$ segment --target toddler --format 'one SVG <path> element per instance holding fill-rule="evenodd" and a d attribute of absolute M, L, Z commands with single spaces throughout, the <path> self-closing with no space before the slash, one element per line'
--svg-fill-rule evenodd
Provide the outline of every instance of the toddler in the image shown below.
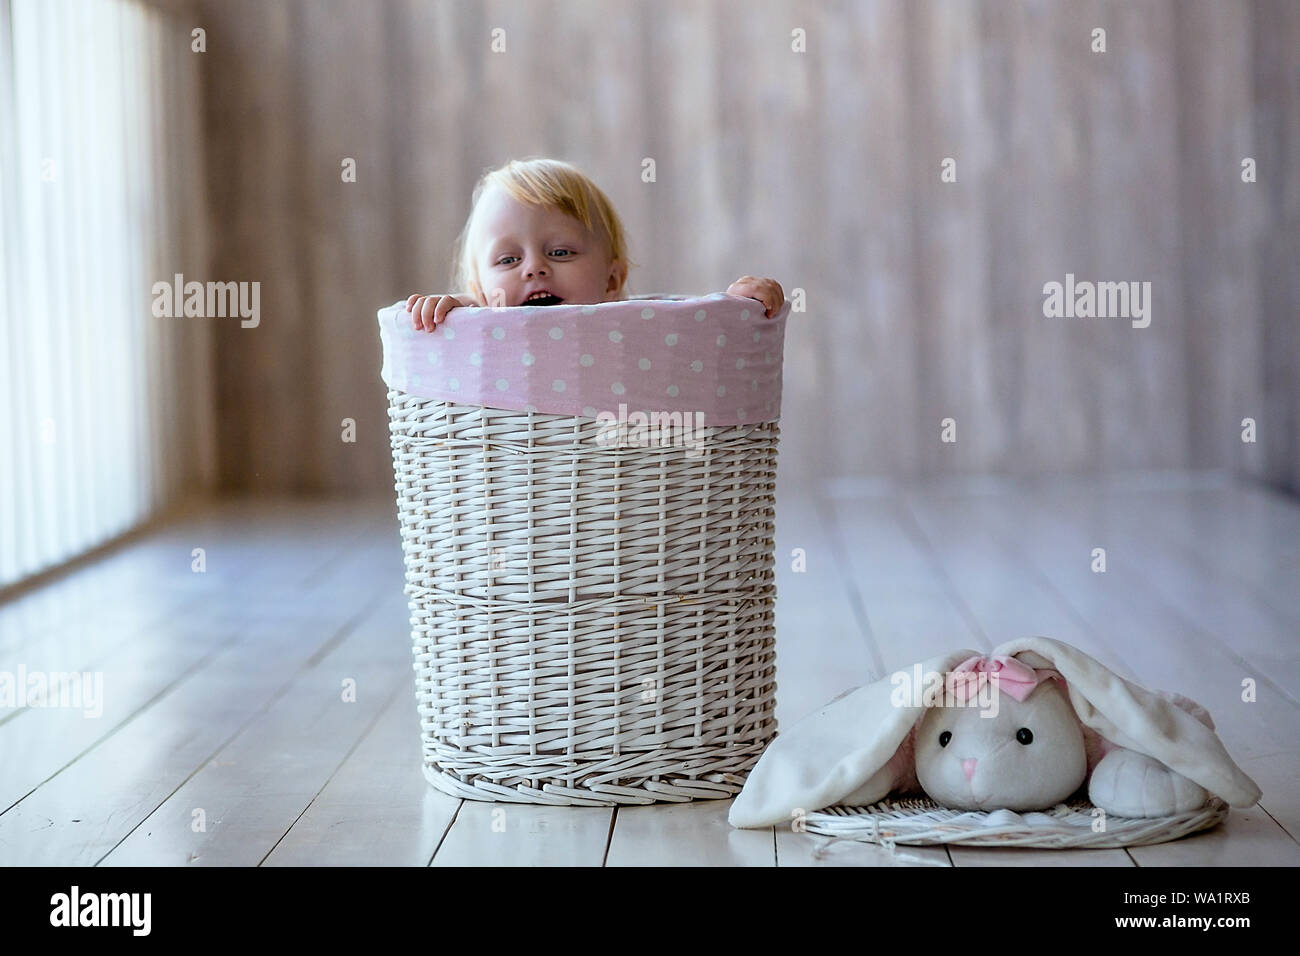
<path fill-rule="evenodd" d="M 483 175 L 473 192 L 471 213 L 456 244 L 454 256 L 455 285 L 468 291 L 447 295 L 410 295 L 406 307 L 417 330 L 433 331 L 456 306 L 496 307 L 525 305 L 590 304 L 623 299 L 629 261 L 622 223 L 606 195 L 585 175 L 569 163 L 545 158 L 510 162 Z M 726 293 L 760 300 L 769 317 L 784 304 L 783 290 L 776 280 L 745 275 L 731 284 Z"/>

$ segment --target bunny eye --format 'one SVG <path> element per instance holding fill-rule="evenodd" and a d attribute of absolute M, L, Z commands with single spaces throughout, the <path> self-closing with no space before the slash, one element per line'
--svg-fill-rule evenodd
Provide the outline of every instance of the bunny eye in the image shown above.
<path fill-rule="evenodd" d="M 1027 728 L 1022 727 L 1017 731 L 1016 736 L 1017 741 L 1023 745 L 1027 745 L 1033 742 L 1033 733 Z"/>
<path fill-rule="evenodd" d="M 952 732 L 944 730 L 938 737 L 940 747 L 946 747 L 952 738 Z"/>

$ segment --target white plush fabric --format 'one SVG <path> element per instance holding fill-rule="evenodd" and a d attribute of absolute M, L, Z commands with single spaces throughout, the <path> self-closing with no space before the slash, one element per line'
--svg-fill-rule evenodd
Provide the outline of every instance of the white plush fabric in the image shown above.
<path fill-rule="evenodd" d="M 930 707 L 917 725 L 915 737 L 915 764 L 919 785 L 935 802 L 952 809 L 983 810 L 1040 810 L 1066 800 L 1084 781 L 1088 766 L 1083 730 L 1062 687 L 1052 679 L 1039 684 L 1023 703 L 1006 696 L 1000 698 L 996 714 L 986 717 L 978 707 Z M 1028 744 L 1018 743 L 1017 735 L 1022 729 L 1029 732 Z"/>
<path fill-rule="evenodd" d="M 1214 794 L 1233 807 L 1249 807 L 1261 797 L 1259 787 L 1232 761 L 1203 709 L 1198 717 L 1189 701 L 1147 690 L 1124 679 L 1075 647 L 1043 636 L 1012 640 L 994 649 L 987 657 L 1014 657 L 1033 668 L 1056 670 L 1065 681 L 1070 705 L 1080 721 L 1085 739 L 1094 731 L 1112 748 L 1096 765 L 1097 789 L 1088 791 L 1093 802 L 1119 815 L 1163 815 L 1171 804 L 1179 807 Z M 794 815 L 838 804 L 859 805 L 874 803 L 915 779 L 912 732 L 929 709 L 923 701 L 898 703 L 894 674 L 840 697 L 778 735 L 760 759 L 731 808 L 729 820 L 736 827 L 761 827 L 789 821 Z M 1143 778 L 1148 767 L 1131 762 L 1119 748 L 1147 758 L 1187 779 L 1185 783 L 1175 780 L 1156 793 Z M 914 674 L 946 673 L 980 652 L 965 649 L 925 660 L 903 672 Z M 1025 780 L 1025 790 L 1052 791 L 1042 780 Z M 1033 702 L 1045 689 L 1040 687 L 1025 702 Z M 1094 771 L 1094 756 L 1090 749 L 1087 769 Z M 1078 766 L 1073 757 L 1061 765 Z"/>

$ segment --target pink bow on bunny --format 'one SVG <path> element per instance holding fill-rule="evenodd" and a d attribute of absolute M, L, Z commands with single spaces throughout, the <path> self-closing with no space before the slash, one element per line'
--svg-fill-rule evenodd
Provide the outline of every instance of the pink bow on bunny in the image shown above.
<path fill-rule="evenodd" d="M 996 690 L 1008 694 L 1018 701 L 1024 701 L 1039 683 L 1047 679 L 1055 679 L 1064 683 L 1062 675 L 1054 669 L 1034 669 L 1015 657 L 1001 656 L 990 658 L 972 656 L 961 663 L 945 677 L 949 690 L 956 699 L 967 699 L 975 694 L 986 681 L 993 681 Z"/>

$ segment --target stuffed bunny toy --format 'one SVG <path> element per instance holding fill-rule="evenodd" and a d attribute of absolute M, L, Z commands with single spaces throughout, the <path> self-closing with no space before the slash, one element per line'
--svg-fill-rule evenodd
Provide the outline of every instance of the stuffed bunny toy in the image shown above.
<path fill-rule="evenodd" d="M 737 827 L 766 826 L 791 819 L 792 814 L 834 805 L 870 806 L 891 794 L 923 793 L 942 806 L 956 809 L 1032 811 L 1051 808 L 1076 792 L 1086 781 L 1089 800 L 1109 814 L 1124 817 L 1165 817 L 1201 808 L 1215 795 L 1236 807 L 1252 806 L 1260 797 L 1259 787 L 1234 764 L 1216 735 L 1208 713 L 1185 697 L 1149 691 L 1123 679 L 1073 646 L 1039 636 L 1006 643 L 986 657 L 968 649 L 937 657 L 843 695 L 775 738 L 752 771 L 731 809 L 730 822 Z"/>

